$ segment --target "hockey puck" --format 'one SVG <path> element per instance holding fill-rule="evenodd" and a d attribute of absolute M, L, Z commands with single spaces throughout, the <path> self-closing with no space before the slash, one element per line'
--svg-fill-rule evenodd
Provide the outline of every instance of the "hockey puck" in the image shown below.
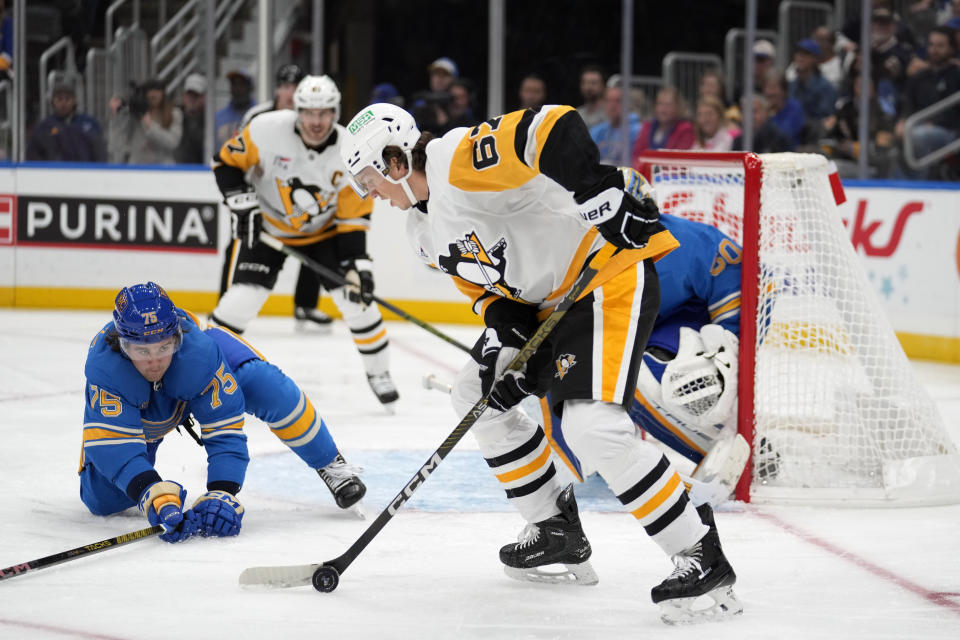
<path fill-rule="evenodd" d="M 315 589 L 321 592 L 328 593 L 336 589 L 339 582 L 339 572 L 332 566 L 322 565 L 313 572 L 312 583 Z"/>

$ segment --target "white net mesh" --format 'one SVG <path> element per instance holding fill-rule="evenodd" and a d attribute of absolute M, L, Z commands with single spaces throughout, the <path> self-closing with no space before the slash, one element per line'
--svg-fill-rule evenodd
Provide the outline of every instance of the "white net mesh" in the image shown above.
<path fill-rule="evenodd" d="M 913 504 L 960 501 L 960 460 L 933 402 L 918 383 L 845 232 L 834 202 L 824 157 L 811 154 L 771 154 L 761 156 L 763 173 L 759 217 L 759 256 L 743 258 L 757 261 L 759 276 L 755 350 L 754 391 L 755 430 L 751 498 L 757 500 L 817 502 L 828 500 Z M 652 163 L 651 181 L 663 212 L 712 224 L 742 244 L 745 175 L 742 162 L 710 167 L 711 153 L 699 158 Z"/>

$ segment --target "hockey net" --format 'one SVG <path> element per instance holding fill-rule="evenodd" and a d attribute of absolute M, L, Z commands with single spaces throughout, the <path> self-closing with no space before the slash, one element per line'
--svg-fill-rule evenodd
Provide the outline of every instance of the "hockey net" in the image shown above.
<path fill-rule="evenodd" d="M 641 158 L 642 170 L 652 182 L 661 211 L 713 225 L 743 245 L 738 416 L 739 430 L 751 445 L 752 457 L 737 489 L 737 499 L 771 502 L 919 505 L 960 501 L 960 457 L 932 400 L 918 382 L 854 250 L 839 215 L 825 157 L 812 154 L 771 154 L 672 152 L 650 152 Z"/>

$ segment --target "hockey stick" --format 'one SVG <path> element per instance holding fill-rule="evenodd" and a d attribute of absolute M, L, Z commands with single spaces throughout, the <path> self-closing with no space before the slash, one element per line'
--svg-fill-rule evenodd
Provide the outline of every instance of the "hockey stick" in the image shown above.
<path fill-rule="evenodd" d="M 320 592 L 330 592 L 337 588 L 340 576 L 413 494 L 428 478 L 488 407 L 489 391 L 467 413 L 442 444 L 408 482 L 403 489 L 345 553 L 334 559 L 320 564 L 313 564 L 246 568 L 239 577 L 240 586 L 286 588 L 311 584 Z M 587 288 L 603 264 L 607 262 L 615 250 L 614 245 L 606 244 L 582 271 L 571 288 L 507 367 L 499 379 L 508 371 L 519 371 L 532 356 L 570 308 Z"/>
<path fill-rule="evenodd" d="M 8 567 L 0 570 L 0 581 L 22 575 L 30 571 L 42 569 L 127 544 L 147 538 L 163 532 L 163 526 L 157 525 L 86 545 L 62 552 Z"/>
<path fill-rule="evenodd" d="M 452 391 L 452 385 L 446 382 L 441 381 L 435 374 L 428 374 L 423 377 L 422 382 L 424 388 L 441 391 L 450 394 Z"/>
<path fill-rule="evenodd" d="M 349 284 L 342 274 L 325 266 L 296 250 L 289 247 L 274 237 L 262 232 L 258 240 L 272 248 L 294 258 L 318 274 L 342 286 Z M 470 353 L 471 349 L 467 346 L 437 329 L 436 328 L 377 296 L 373 296 L 373 300 L 381 306 L 402 318 L 420 327 L 465 352 Z"/>

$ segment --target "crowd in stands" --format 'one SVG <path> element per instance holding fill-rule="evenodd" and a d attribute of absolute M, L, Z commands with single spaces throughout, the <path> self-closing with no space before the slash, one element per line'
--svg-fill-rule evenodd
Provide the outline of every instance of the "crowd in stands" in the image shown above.
<path fill-rule="evenodd" d="M 892 11 L 887 0 L 875 0 L 866 48 L 860 42 L 859 17 L 835 30 L 822 25 L 792 45 L 786 68 L 779 68 L 776 45 L 766 39 L 753 42 L 754 96 L 745 96 L 737 85 L 734 100 L 728 100 L 726 81 L 718 69 L 707 69 L 700 78 L 699 93 L 692 105 L 677 87 L 663 86 L 650 99 L 635 86 L 624 87 L 619 75 L 607 76 L 603 68 L 591 64 L 580 69 L 579 86 L 582 102 L 578 109 L 606 163 L 618 164 L 647 150 L 672 149 L 724 151 L 745 149 L 742 118 L 747 104 L 752 104 L 752 150 L 759 152 L 801 151 L 822 153 L 837 161 L 843 176 L 858 175 L 861 72 L 864 52 L 870 55 L 868 161 L 871 177 L 952 180 L 960 177 L 960 161 L 955 154 L 926 168 L 914 169 L 904 155 L 904 137 L 908 135 L 914 158 L 923 158 L 960 137 L 960 104 L 907 129 L 906 118 L 960 91 L 960 0 L 920 0 L 910 5 L 907 20 Z M 89 161 L 154 164 L 203 163 L 206 78 L 194 73 L 185 80 L 176 105 L 160 81 L 151 80 L 110 101 L 111 117 L 105 128 L 89 115 L 77 112 L 76 86 L 65 78 L 49 88 L 51 115 L 35 126 L 26 147 L 28 160 Z M 374 86 L 370 102 L 391 102 L 409 109 L 422 129 L 438 135 L 486 117 L 477 104 L 477 85 L 461 76 L 455 60 L 440 56 L 427 67 L 428 87 L 405 98 L 389 81 Z M 221 146 L 240 126 L 253 104 L 254 79 L 244 70 L 229 71 L 230 101 L 215 116 L 215 146 Z M 532 71 L 522 76 L 509 108 L 537 108 L 553 101 L 546 78 Z M 274 108 L 285 108 L 282 96 L 296 85 L 278 71 Z M 628 90 L 627 139 L 623 139 L 623 91 Z M 0 49 L 0 73 L 7 57 Z"/>

